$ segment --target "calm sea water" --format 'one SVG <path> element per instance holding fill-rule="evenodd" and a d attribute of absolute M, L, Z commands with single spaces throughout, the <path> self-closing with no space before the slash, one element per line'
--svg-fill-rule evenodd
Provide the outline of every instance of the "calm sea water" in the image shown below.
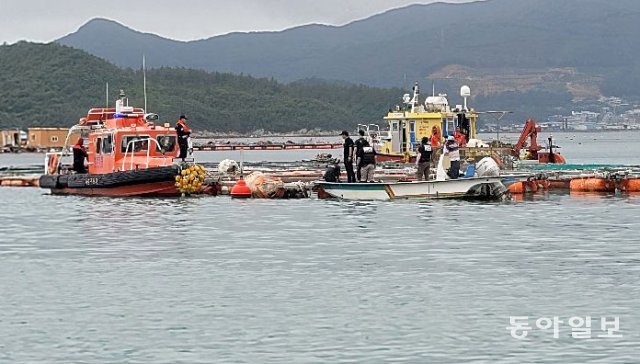
<path fill-rule="evenodd" d="M 373 203 L 307 200 L 279 201 L 250 200 L 241 202 L 224 197 L 176 199 L 117 199 L 52 196 L 39 189 L 0 187 L 0 363 L 386 363 L 637 363 L 640 356 L 640 196 L 546 194 L 520 202 L 478 203 L 452 201 Z M 557 141 L 570 159 L 573 145 L 601 151 L 601 163 L 639 163 L 638 134 L 606 135 L 582 144 L 575 140 Z M 567 320 L 574 316 L 592 316 L 592 339 L 573 339 Z M 510 316 L 527 316 L 533 329 L 524 340 L 513 339 L 508 329 Z M 600 317 L 619 318 L 621 338 L 601 338 Z M 535 329 L 535 319 L 556 316 L 561 320 L 557 339 L 551 330 Z M 267 154 L 267 159 L 307 158 L 299 155 Z M 24 164 L 43 156 L 20 155 Z M 7 155 L 0 155 L 0 165 L 7 165 Z M 247 160 L 265 158 L 247 153 Z M 202 154 L 213 161 L 221 155 Z"/>

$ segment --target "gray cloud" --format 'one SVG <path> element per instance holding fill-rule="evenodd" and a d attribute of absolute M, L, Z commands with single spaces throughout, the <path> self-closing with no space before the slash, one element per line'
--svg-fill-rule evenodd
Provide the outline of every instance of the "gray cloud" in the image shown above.
<path fill-rule="evenodd" d="M 236 31 L 280 30 L 303 24 L 318 23 L 340 25 L 394 8 L 400 7 L 415 3 L 432 3 L 436 0 L 185 0 L 178 2 L 159 0 L 64 0 L 57 1 L 47 0 L 0 0 L 0 42 L 14 42 L 20 40 L 48 42 L 74 31 L 91 18 L 103 17 L 115 20 L 138 30 L 158 34 L 165 37 L 182 40 L 193 40 Z M 446 0 L 446 2 L 465 2 L 470 0 Z"/>

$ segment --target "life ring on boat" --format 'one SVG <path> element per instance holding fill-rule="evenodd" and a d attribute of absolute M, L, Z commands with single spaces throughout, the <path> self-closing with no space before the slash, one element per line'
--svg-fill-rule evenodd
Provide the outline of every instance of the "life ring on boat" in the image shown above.
<path fill-rule="evenodd" d="M 50 174 L 56 174 L 58 170 L 59 160 L 59 155 L 57 154 L 53 154 L 49 157 L 47 169 L 49 175 Z"/>

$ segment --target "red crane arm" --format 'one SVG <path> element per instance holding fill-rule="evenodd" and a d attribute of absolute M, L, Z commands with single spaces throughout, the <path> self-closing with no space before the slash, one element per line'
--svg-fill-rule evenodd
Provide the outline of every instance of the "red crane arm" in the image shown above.
<path fill-rule="evenodd" d="M 518 155 L 522 149 L 527 145 L 527 138 L 530 138 L 530 142 L 529 151 L 536 152 L 542 148 L 537 144 L 537 135 L 541 130 L 534 120 L 530 119 L 526 121 L 520 137 L 517 143 L 513 148 L 514 154 Z"/>

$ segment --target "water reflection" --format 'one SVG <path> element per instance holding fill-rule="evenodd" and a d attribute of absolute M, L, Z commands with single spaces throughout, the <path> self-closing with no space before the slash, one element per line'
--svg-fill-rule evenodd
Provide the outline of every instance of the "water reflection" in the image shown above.
<path fill-rule="evenodd" d="M 0 330 L 3 339 L 0 362 L 210 362 L 212 357 L 225 362 L 458 362 L 514 363 L 529 362 L 586 362 L 595 357 L 604 362 L 632 362 L 637 355 L 640 295 L 640 246 L 637 242 L 639 199 L 635 196 L 578 197 L 565 194 L 540 194 L 522 202 L 485 203 L 460 201 L 378 202 L 233 200 L 223 197 L 148 199 L 117 199 L 50 196 L 33 189 L 0 189 L 2 232 L 0 236 Z M 550 339 L 542 332 L 532 333 L 528 341 L 515 341 L 504 328 L 510 315 L 549 316 L 619 315 L 624 339 L 575 341 L 565 325 L 559 340 Z"/>

